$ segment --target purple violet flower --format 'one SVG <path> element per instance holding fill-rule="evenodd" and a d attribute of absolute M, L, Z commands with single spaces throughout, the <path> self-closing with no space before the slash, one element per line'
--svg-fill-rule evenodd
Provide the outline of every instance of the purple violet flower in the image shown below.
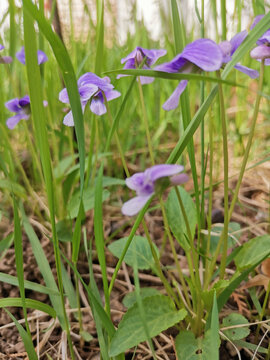
<path fill-rule="evenodd" d="M 184 48 L 183 52 L 179 54 L 173 59 L 169 62 L 156 66 L 154 70 L 166 72 L 171 73 L 187 73 L 196 72 L 200 70 L 209 71 L 214 71 L 220 69 L 222 65 L 223 59 L 223 54 L 219 46 L 213 41 L 209 39 L 199 39 L 189 44 Z M 178 106 L 179 102 L 180 96 L 187 86 L 188 80 L 182 80 L 168 100 L 162 106 L 164 110 L 168 111 L 174 109 Z"/>
<path fill-rule="evenodd" d="M 176 185 L 180 184 L 188 180 L 187 174 L 178 174 L 184 170 L 184 167 L 180 165 L 171 165 L 163 164 L 153 166 L 142 172 L 137 173 L 130 177 L 126 179 L 126 185 L 131 189 L 136 191 L 137 196 L 131 199 L 125 203 L 122 207 L 122 213 L 128 216 L 132 216 L 138 213 L 143 207 L 152 195 L 159 189 L 163 189 L 171 184 Z M 162 178 L 166 178 L 163 184 L 157 181 Z M 169 179 L 169 177 L 173 177 Z"/>
<path fill-rule="evenodd" d="M 266 60 L 264 62 L 265 65 L 270 65 L 270 27 L 256 42 L 258 46 L 251 51 L 250 54 L 251 57 L 257 59 L 255 60 L 261 61 L 262 59 Z M 253 29 L 259 22 L 264 16 L 265 15 L 260 15 L 256 16 L 253 23 L 250 28 Z"/>
<path fill-rule="evenodd" d="M 49 60 L 47 56 L 43 51 L 39 50 L 37 52 L 38 61 L 38 65 L 39 65 Z M 17 59 L 23 64 L 25 65 L 25 50 L 23 45 L 21 49 L 18 53 L 17 51 L 16 55 Z"/>
<path fill-rule="evenodd" d="M 6 108 L 12 112 L 13 112 L 17 114 L 7 119 L 6 124 L 9 129 L 13 129 L 18 123 L 20 120 L 25 119 L 23 120 L 28 120 L 30 116 L 30 99 L 28 95 L 26 95 L 20 99 L 16 98 L 9 101 L 5 103 Z"/>
<path fill-rule="evenodd" d="M 93 73 L 89 72 L 80 77 L 77 83 L 83 112 L 88 101 L 90 100 L 90 110 L 97 115 L 104 115 L 107 111 L 104 99 L 104 95 L 107 101 L 112 100 L 121 96 L 121 93 L 115 90 L 114 91 L 114 87 L 110 82 L 110 78 L 108 77 L 101 78 Z M 70 112 L 64 117 L 63 123 L 67 126 L 74 126 L 74 122 L 73 118 L 72 111 L 68 111 Z M 69 103 L 68 93 L 65 87 L 59 94 L 59 100 L 64 103 Z"/>
<path fill-rule="evenodd" d="M 30 116 L 31 112 L 30 103 L 30 99 L 28 95 L 26 95 L 20 99 L 16 98 L 12 99 L 5 103 L 6 108 L 12 112 L 13 112 L 17 113 L 15 115 L 7 119 L 6 124 L 9 129 L 13 129 L 18 123 L 21 120 L 28 120 Z M 44 100 L 42 105 L 46 106 L 48 105 L 48 101 Z"/>
<path fill-rule="evenodd" d="M 0 63 L 7 64 L 11 63 L 13 59 L 11 58 L 13 57 L 7 56 L 1 56 L 0 54 Z M 0 51 L 4 49 L 5 48 L 1 43 L 0 46 Z"/>
<path fill-rule="evenodd" d="M 242 43 L 248 34 L 249 33 L 245 30 L 243 31 L 238 33 L 229 41 L 224 41 L 219 44 L 219 46 L 223 54 L 223 63 L 225 64 L 232 60 L 232 56 L 236 50 Z M 256 70 L 251 69 L 238 63 L 233 67 L 236 69 L 244 73 L 253 79 L 257 78 L 259 75 L 258 71 Z"/>
<path fill-rule="evenodd" d="M 143 66 L 142 65 L 142 69 L 151 69 L 151 67 L 160 57 L 164 56 L 167 52 L 166 50 L 162 49 L 150 49 L 152 50 L 145 49 L 141 47 L 136 47 L 131 53 L 124 58 L 121 59 L 121 64 L 125 63 L 124 68 L 125 69 L 135 69 L 139 67 L 141 63 L 145 60 L 145 62 Z M 140 80 L 142 85 L 151 83 L 154 81 L 154 77 L 140 76 Z M 130 76 L 128 75 L 118 75 L 117 78 L 118 79 L 125 76 Z"/>

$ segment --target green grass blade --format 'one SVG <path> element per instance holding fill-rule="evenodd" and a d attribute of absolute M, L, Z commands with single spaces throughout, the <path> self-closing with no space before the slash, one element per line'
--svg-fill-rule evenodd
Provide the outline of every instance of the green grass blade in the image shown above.
<path fill-rule="evenodd" d="M 117 114 L 114 119 L 108 135 L 105 147 L 105 153 L 109 150 L 110 142 L 111 144 L 112 137 L 114 133 L 117 129 L 119 124 L 119 121 L 121 117 L 125 107 L 127 101 L 130 96 L 131 92 L 132 89 L 136 81 L 136 77 L 134 77 L 131 82 L 125 95 Z"/>
<path fill-rule="evenodd" d="M 53 289 L 49 288 L 37 283 L 31 281 L 25 280 L 24 283 L 25 289 L 32 290 L 36 292 L 37 292 L 49 295 L 60 295 L 59 292 Z M 19 282 L 17 277 L 4 273 L 0 272 L 0 282 L 4 282 L 15 286 L 19 286 Z"/>
<path fill-rule="evenodd" d="M 180 54 L 183 49 L 185 45 L 185 40 L 183 28 L 182 23 L 180 20 L 178 6 L 176 0 L 171 0 L 171 9 L 173 26 L 174 36 L 174 40 L 175 50 L 176 54 Z"/>
<path fill-rule="evenodd" d="M 96 34 L 97 40 L 96 60 L 95 65 L 95 74 L 100 75 L 102 70 L 103 60 L 104 54 L 103 56 L 104 48 L 104 0 L 98 0 L 97 3 L 97 20 L 98 18 L 97 25 L 97 36 Z"/>
<path fill-rule="evenodd" d="M 97 313 L 105 329 L 110 337 L 110 338 L 114 335 L 115 331 L 115 329 L 111 320 L 96 297 L 91 289 L 84 281 L 82 277 L 74 265 L 63 255 L 63 256 L 65 260 L 76 274 L 87 292 L 89 298 L 90 304 L 94 309 Z"/>
<path fill-rule="evenodd" d="M 56 318 L 56 313 L 54 309 L 50 306 L 39 301 L 31 299 L 25 299 L 25 306 L 28 308 L 38 310 L 43 312 L 49 315 L 54 318 Z M 21 298 L 14 298 L 10 297 L 12 298 L 6 298 L 0 299 L 0 308 L 9 307 L 22 307 L 23 303 Z"/>
<path fill-rule="evenodd" d="M 102 201 L 102 196 L 103 186 L 102 188 L 103 170 L 104 165 L 102 161 L 102 163 L 99 170 L 98 177 L 96 185 L 95 194 L 94 220 L 94 227 L 95 241 L 97 252 L 99 263 L 101 267 L 103 286 L 104 293 L 105 297 L 105 304 L 106 310 L 109 314 L 110 305 L 108 287 L 107 273 L 106 269 L 105 248 L 103 228 L 103 224 Z"/>
<path fill-rule="evenodd" d="M 36 354 L 35 350 L 31 337 L 25 330 L 23 327 L 10 312 L 6 309 L 5 310 L 15 324 L 19 332 L 24 344 L 26 352 L 27 352 L 29 359 L 34 360 L 38 360 L 37 354 Z"/>
<path fill-rule="evenodd" d="M 40 241 L 37 236 L 35 232 L 30 224 L 26 215 L 23 209 L 21 209 L 22 215 L 23 226 L 30 242 L 32 250 L 38 265 L 38 267 L 41 273 L 47 287 L 51 289 L 55 292 L 59 294 L 59 295 L 55 294 L 49 294 L 51 302 L 57 314 L 61 326 L 64 326 L 65 322 L 64 321 L 64 316 L 62 307 L 61 300 L 58 288 L 55 281 L 51 268 L 41 245 Z"/>
<path fill-rule="evenodd" d="M 21 299 L 25 321 L 26 329 L 30 337 L 30 330 L 29 325 L 27 319 L 27 315 L 25 299 L 24 277 L 23 256 L 22 234 L 20 222 L 17 205 L 15 198 L 13 196 L 13 201 L 14 223 L 14 241 L 15 255 L 15 259 L 16 269 L 19 287 Z"/>
<path fill-rule="evenodd" d="M 53 32 L 51 25 L 44 16 L 30 0 L 24 0 L 24 6 L 29 15 L 38 22 L 40 30 L 51 45 L 54 54 L 62 73 L 68 93 L 74 120 L 80 160 L 80 181 L 81 193 L 83 190 L 84 179 L 85 157 L 84 132 L 83 116 L 76 79 L 73 67 L 68 53 L 60 38 Z"/>
<path fill-rule="evenodd" d="M 221 311 L 221 310 L 226 303 L 233 291 L 239 286 L 241 282 L 247 278 L 248 274 L 252 271 L 265 259 L 270 256 L 270 251 L 267 251 L 263 259 L 262 259 L 254 265 L 250 267 L 246 270 L 241 273 L 237 278 L 230 282 L 230 283 L 222 292 L 218 297 L 217 302 L 218 306 L 218 310 Z"/>
<path fill-rule="evenodd" d="M 138 76 L 148 76 L 156 78 L 175 80 L 179 81 L 182 80 L 188 80 L 203 81 L 217 83 L 221 83 L 227 85 L 238 87 L 247 88 L 247 86 L 223 79 L 217 79 L 219 78 L 204 75 L 188 73 L 170 73 L 159 71 L 152 70 L 136 69 L 116 69 L 118 70 L 113 70 L 104 72 L 104 74 L 110 74 L 112 73 L 129 75 Z"/>

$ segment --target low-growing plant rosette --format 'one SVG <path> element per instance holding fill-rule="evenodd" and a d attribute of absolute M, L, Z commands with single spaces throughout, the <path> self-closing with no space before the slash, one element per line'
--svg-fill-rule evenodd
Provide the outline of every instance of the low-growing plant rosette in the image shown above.
<path fill-rule="evenodd" d="M 126 179 L 126 185 L 132 190 L 136 191 L 137 196 L 131 199 L 125 203 L 122 207 L 122 212 L 124 215 L 131 216 L 135 215 L 139 212 L 154 193 L 162 193 L 168 186 L 182 184 L 188 180 L 188 176 L 185 174 L 180 174 L 185 168 L 181 165 L 174 165 L 165 164 L 161 165 L 155 165 L 151 167 L 143 172 L 137 173 L 130 177 Z"/>

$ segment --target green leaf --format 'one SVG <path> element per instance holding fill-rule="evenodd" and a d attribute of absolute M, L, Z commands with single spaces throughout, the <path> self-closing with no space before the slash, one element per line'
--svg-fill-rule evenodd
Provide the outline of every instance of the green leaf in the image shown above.
<path fill-rule="evenodd" d="M 15 324 L 19 332 L 24 344 L 26 352 L 27 352 L 28 356 L 29 359 L 34 360 L 38 360 L 37 354 L 36 354 L 35 350 L 31 337 L 25 330 L 23 327 L 10 312 L 6 309 L 5 310 Z"/>
<path fill-rule="evenodd" d="M 188 251 L 191 248 L 186 238 L 187 234 L 187 230 L 184 218 L 176 193 L 175 189 L 171 189 L 167 200 L 165 204 L 165 209 L 168 219 L 169 225 L 174 235 L 184 250 Z M 188 219 L 192 237 L 194 236 L 197 222 L 196 208 L 193 201 L 191 197 L 185 190 L 185 189 L 179 186 L 178 188 Z"/>
<path fill-rule="evenodd" d="M 73 195 L 68 203 L 68 207 L 67 207 L 70 219 L 74 219 L 78 214 L 78 213 L 80 205 L 80 192 L 78 191 Z M 83 200 L 84 210 L 87 211 L 94 208 L 95 194 L 95 189 L 91 188 L 88 188 L 84 191 L 83 196 Z M 110 197 L 110 192 L 109 191 L 105 189 L 102 193 L 102 202 L 103 202 L 108 199 L 109 195 Z"/>
<path fill-rule="evenodd" d="M 183 331 L 178 334 L 175 341 L 175 347 L 178 360 L 218 360 L 218 357 L 210 357 L 212 352 L 212 345 L 216 346 L 218 344 L 212 344 L 211 339 L 211 334 L 209 329 L 204 338 L 195 338 L 194 332 L 188 331 Z"/>
<path fill-rule="evenodd" d="M 124 258 L 124 260 L 128 265 L 133 266 L 134 262 L 134 258 L 136 256 L 138 269 L 147 270 L 145 269 L 150 269 L 154 267 L 154 261 L 150 247 L 147 239 L 143 237 L 139 236 L 134 236 L 134 237 L 130 245 Z M 108 246 L 108 248 L 116 258 L 117 256 L 119 259 L 128 241 L 128 236 L 121 239 L 113 242 Z M 158 256 L 160 255 L 157 248 L 154 243 L 153 245 Z"/>
<path fill-rule="evenodd" d="M 80 334 L 83 339 L 88 342 L 90 342 L 93 338 L 93 337 L 89 332 L 85 331 L 80 331 Z"/>
<path fill-rule="evenodd" d="M 186 310 L 184 309 L 177 311 L 173 302 L 171 299 L 162 295 L 160 296 L 156 296 L 148 297 L 142 300 L 142 303 L 145 315 L 145 320 L 148 326 L 150 336 L 153 337 L 184 319 L 187 314 Z M 109 354 L 111 356 L 115 356 L 140 343 L 147 339 L 137 304 L 136 304 L 127 311 L 120 323 L 112 339 Z"/>
<path fill-rule="evenodd" d="M 263 260 L 266 254 L 266 250 L 270 255 L 270 235 L 263 235 L 255 238 L 244 244 L 242 248 L 235 258 L 235 263 L 237 267 L 238 270 L 241 271 Z"/>
<path fill-rule="evenodd" d="M 211 229 L 211 238 L 210 251 L 212 255 L 214 254 L 220 238 L 223 229 L 223 225 L 214 224 Z M 230 222 L 228 226 L 228 248 L 232 248 L 235 244 L 235 239 L 239 239 L 241 233 L 237 233 L 235 236 L 233 233 L 241 229 L 241 225 L 235 222 Z M 220 254 L 222 251 L 222 247 L 221 245 Z"/>
<path fill-rule="evenodd" d="M 231 329 L 225 330 L 222 332 L 231 340 L 240 340 L 248 336 L 251 330 L 247 327 L 236 327 Z M 235 313 L 231 313 L 231 314 L 224 318 L 221 326 L 224 327 L 228 327 L 236 325 L 247 324 L 249 323 L 247 319 L 243 316 L 241 314 Z"/>
<path fill-rule="evenodd" d="M 25 304 L 26 308 L 28 308 L 38 310 L 48 314 L 49 315 L 54 318 L 56 318 L 56 313 L 54 309 L 50 306 L 46 304 L 36 300 L 26 298 L 25 300 Z M 0 308 L 9 307 L 21 307 L 23 306 L 23 302 L 21 298 L 14 298 L 10 297 L 8 298 L 4 298 L 0 299 Z"/>
<path fill-rule="evenodd" d="M 140 288 L 140 295 L 142 299 L 152 296 L 157 295 L 161 295 L 159 291 L 154 288 L 146 287 L 144 288 Z M 128 308 L 132 307 L 136 302 L 136 295 L 135 291 L 129 293 L 124 297 L 123 301 L 123 305 Z"/>
<path fill-rule="evenodd" d="M 72 226 L 72 222 L 69 220 L 65 219 L 60 221 L 56 224 L 56 230 L 59 241 L 66 242 L 70 242 L 72 239 L 72 235 L 73 231 Z"/>

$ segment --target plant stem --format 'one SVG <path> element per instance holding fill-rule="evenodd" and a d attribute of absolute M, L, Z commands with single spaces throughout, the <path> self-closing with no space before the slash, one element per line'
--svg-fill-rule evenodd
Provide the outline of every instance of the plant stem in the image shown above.
<path fill-rule="evenodd" d="M 126 177 L 130 177 L 130 175 L 123 151 L 121 145 L 117 131 L 116 129 L 115 134 L 116 142 L 117 146 L 121 159 L 122 163 L 126 176 Z M 107 111 L 108 116 L 110 123 L 111 127 L 113 123 L 113 121 L 109 106 L 108 107 L 108 102 L 104 93 L 103 94 L 104 100 Z"/>
<path fill-rule="evenodd" d="M 88 161 L 86 174 L 85 183 L 85 187 L 88 187 L 89 183 L 90 174 L 92 165 L 92 160 L 94 149 L 94 143 L 96 131 L 96 122 L 94 118 L 92 116 L 91 119 L 91 129 L 90 140 L 88 157 Z"/>
<path fill-rule="evenodd" d="M 167 217 L 165 210 L 164 203 L 162 198 L 160 195 L 160 199 L 159 197 L 163 217 L 165 230 L 167 234 L 172 251 L 176 267 L 177 267 L 179 278 L 182 285 L 186 300 L 187 303 L 190 308 L 191 306 L 188 290 L 179 262 L 176 252 L 173 239 L 170 230 Z M 193 275 L 193 268 L 190 274 L 192 277 Z"/>
<path fill-rule="evenodd" d="M 240 171 L 237 184 L 235 188 L 235 190 L 232 201 L 231 202 L 229 212 L 229 219 L 231 218 L 234 207 L 238 198 L 238 195 L 243 177 L 248 159 L 249 154 L 255 130 L 256 123 L 258 115 L 260 102 L 261 98 L 261 94 L 263 86 L 264 70 L 264 60 L 261 61 L 260 73 L 259 84 L 256 99 L 255 106 L 252 119 L 251 124 L 248 140 L 246 147 L 245 152 Z"/>
<path fill-rule="evenodd" d="M 181 305 L 179 301 L 169 283 L 165 277 L 162 271 L 158 257 L 152 243 L 152 241 L 145 222 L 143 218 L 142 223 L 145 233 L 147 239 L 150 247 L 151 248 L 151 252 L 154 259 L 157 273 L 163 284 L 169 296 L 174 300 L 178 307 L 179 309 L 181 306 Z M 180 299 L 183 305 L 182 299 Z"/>
<path fill-rule="evenodd" d="M 228 192 L 229 188 L 228 181 L 228 149 L 227 128 L 225 110 L 223 90 L 220 82 L 218 85 L 219 90 L 220 110 L 220 115 L 222 124 L 223 146 L 223 158 L 224 164 L 223 162 L 224 170 L 224 225 L 221 237 L 220 242 L 222 241 L 223 244 L 222 249 L 222 254 L 220 268 L 220 279 L 223 279 L 225 274 L 226 262 L 228 246 L 228 232 L 229 216 L 228 211 L 229 207 L 228 202 Z M 220 71 L 217 71 L 217 76 L 220 80 Z"/>
<path fill-rule="evenodd" d="M 208 265 L 209 261 L 208 258 L 210 254 L 211 235 L 212 217 L 212 209 L 213 187 L 213 151 L 214 153 L 213 144 L 213 121 L 212 110 L 210 114 L 209 133 L 209 185 L 209 189 L 208 210 L 208 216 L 207 220 L 208 230 L 208 235 L 207 239 L 205 264 L 205 270 L 204 279 L 207 279 L 208 271 Z M 206 290 L 205 286 L 206 282 L 204 280 L 204 290 Z"/>
<path fill-rule="evenodd" d="M 144 101 L 142 85 L 140 79 L 140 77 L 138 77 L 138 82 L 139 94 L 142 108 L 144 124 L 145 128 L 148 145 L 149 152 L 152 165 L 156 164 L 155 163 L 154 158 L 153 151 L 150 134 L 148 120 L 145 105 Z"/>
<path fill-rule="evenodd" d="M 247 144 L 238 179 L 233 197 L 228 213 L 228 222 L 232 215 L 236 202 L 238 198 L 238 195 L 247 163 L 252 141 L 254 135 L 257 118 L 258 115 L 262 89 L 263 85 L 264 69 L 264 62 L 262 59 L 261 64 L 259 83 L 255 104 L 249 135 Z M 208 276 L 206 280 L 205 288 L 207 288 L 210 282 L 216 263 L 217 258 L 221 247 L 222 243 L 223 242 L 219 241 L 217 248 L 211 262 L 209 269 Z M 224 228 L 221 237 L 223 237 Z"/>

